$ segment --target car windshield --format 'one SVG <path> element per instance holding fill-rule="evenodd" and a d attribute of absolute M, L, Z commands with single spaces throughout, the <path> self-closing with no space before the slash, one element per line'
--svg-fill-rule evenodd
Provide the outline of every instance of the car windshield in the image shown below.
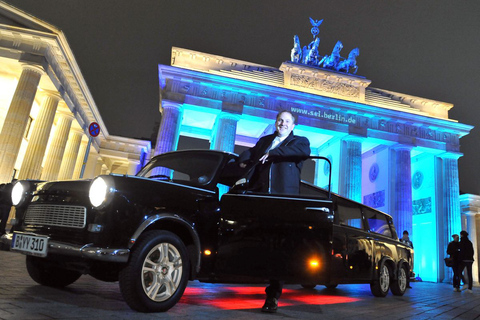
<path fill-rule="evenodd" d="M 153 158 L 136 176 L 160 180 L 171 181 L 194 186 L 204 186 L 209 184 L 212 180 L 221 162 L 222 158 L 221 154 L 210 153 L 176 152 L 172 152 Z"/>

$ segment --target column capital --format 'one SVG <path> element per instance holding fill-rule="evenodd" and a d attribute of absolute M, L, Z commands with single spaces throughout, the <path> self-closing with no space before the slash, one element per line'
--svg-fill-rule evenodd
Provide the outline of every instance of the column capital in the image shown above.
<path fill-rule="evenodd" d="M 49 97 L 58 101 L 62 100 L 63 98 L 59 92 L 57 91 L 50 90 L 46 89 L 41 89 L 41 87 L 39 93 L 44 97 Z"/>
<path fill-rule="evenodd" d="M 406 151 L 410 151 L 415 147 L 411 145 L 402 144 L 400 143 L 398 144 L 397 144 L 390 146 L 390 149 L 398 151 L 402 150 Z"/>
<path fill-rule="evenodd" d="M 67 118 L 65 119 L 73 120 L 75 118 L 73 114 L 66 111 L 60 110 L 58 110 L 56 114 L 58 117 Z"/>
<path fill-rule="evenodd" d="M 183 108 L 183 104 L 181 103 L 176 102 L 167 100 L 162 100 L 160 107 L 160 113 L 163 114 L 165 108 L 166 109 L 175 109 L 182 110 Z"/>
<path fill-rule="evenodd" d="M 83 129 L 81 128 L 71 127 L 70 132 L 77 133 L 77 134 L 81 134 L 83 136 L 85 133 Z"/>
<path fill-rule="evenodd" d="M 365 137 L 354 135 L 346 135 L 341 138 L 343 142 L 344 141 L 352 141 L 362 143 L 365 139 Z"/>
<path fill-rule="evenodd" d="M 241 117 L 239 114 L 235 114 L 228 112 L 222 111 L 217 115 L 216 120 L 224 119 L 229 120 L 233 120 L 237 121 L 241 119 Z"/>
<path fill-rule="evenodd" d="M 464 155 L 462 153 L 450 152 L 446 152 L 444 153 L 438 154 L 437 157 L 444 159 L 452 159 L 457 160 Z"/>
<path fill-rule="evenodd" d="M 21 61 L 23 62 L 20 63 L 22 67 L 22 70 L 30 70 L 35 72 L 41 75 L 44 75 L 45 73 L 45 72 L 44 68 L 40 65 L 35 63 L 30 63 Z"/>

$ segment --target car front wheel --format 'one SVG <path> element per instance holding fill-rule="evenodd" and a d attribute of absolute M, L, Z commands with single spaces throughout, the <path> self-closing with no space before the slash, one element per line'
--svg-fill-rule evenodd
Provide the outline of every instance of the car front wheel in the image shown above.
<path fill-rule="evenodd" d="M 397 279 L 393 280 L 392 281 L 391 286 L 391 290 L 392 294 L 399 296 L 403 296 L 405 292 L 408 284 L 407 274 L 408 274 L 405 266 L 404 265 L 400 267 L 398 271 L 398 275 Z"/>
<path fill-rule="evenodd" d="M 132 309 L 142 312 L 161 312 L 166 311 L 175 305 L 182 296 L 188 282 L 189 262 L 186 247 L 180 238 L 176 235 L 168 231 L 162 231 L 157 230 L 148 232 L 139 239 L 132 250 L 130 260 L 127 266 L 121 270 L 119 277 L 120 289 L 125 300 Z"/>
<path fill-rule="evenodd" d="M 375 279 L 370 285 L 371 291 L 374 296 L 380 297 L 384 297 L 388 294 L 390 283 L 390 275 L 389 268 L 384 264 L 382 265 L 381 265 L 378 279 Z"/>
<path fill-rule="evenodd" d="M 80 272 L 68 270 L 57 266 L 53 263 L 46 259 L 33 256 L 26 256 L 26 264 L 27 270 L 31 278 L 36 282 L 42 285 L 53 287 L 64 287 L 69 285 L 73 283 L 81 277 L 81 273 Z"/>

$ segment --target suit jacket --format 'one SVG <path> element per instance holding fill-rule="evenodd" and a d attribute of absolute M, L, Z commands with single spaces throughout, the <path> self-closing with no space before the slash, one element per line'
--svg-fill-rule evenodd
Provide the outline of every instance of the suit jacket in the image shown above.
<path fill-rule="evenodd" d="M 264 164 L 258 163 L 260 158 L 264 155 L 274 139 L 277 135 L 277 133 L 261 137 L 255 146 L 243 152 L 239 158 L 239 163 L 246 163 L 251 166 L 257 164 L 250 179 L 251 189 L 256 191 L 263 192 L 285 194 L 298 194 L 300 185 L 300 175 L 304 160 L 311 154 L 309 141 L 306 137 L 296 136 L 291 132 L 289 136 L 277 147 L 269 151 L 268 161 Z"/>

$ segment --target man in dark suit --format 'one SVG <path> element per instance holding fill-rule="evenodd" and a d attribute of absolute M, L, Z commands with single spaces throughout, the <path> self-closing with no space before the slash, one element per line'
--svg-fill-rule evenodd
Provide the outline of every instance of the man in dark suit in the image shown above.
<path fill-rule="evenodd" d="M 277 115 L 276 124 L 276 132 L 270 135 L 265 136 L 259 139 L 255 146 L 247 150 L 241 154 L 238 161 L 243 168 L 249 165 L 253 165 L 259 162 L 256 166 L 250 181 L 251 190 L 268 193 L 283 194 L 299 194 L 300 175 L 304 160 L 310 155 L 310 145 L 307 137 L 295 136 L 292 132 L 295 126 L 295 119 L 292 113 L 288 111 L 282 111 Z"/>
<path fill-rule="evenodd" d="M 238 159 L 240 167 L 244 168 L 250 165 L 256 165 L 250 180 L 250 190 L 260 192 L 276 194 L 298 194 L 300 187 L 300 175 L 304 160 L 311 154 L 309 141 L 306 137 L 296 136 L 292 132 L 295 126 L 295 119 L 293 114 L 288 111 L 280 111 L 277 116 L 275 125 L 276 129 L 276 133 L 260 138 L 256 145 L 242 153 Z M 283 281 L 276 279 L 270 279 L 270 284 L 266 289 L 267 298 L 261 311 L 273 313 L 277 311 L 278 301 L 283 289 Z"/>

